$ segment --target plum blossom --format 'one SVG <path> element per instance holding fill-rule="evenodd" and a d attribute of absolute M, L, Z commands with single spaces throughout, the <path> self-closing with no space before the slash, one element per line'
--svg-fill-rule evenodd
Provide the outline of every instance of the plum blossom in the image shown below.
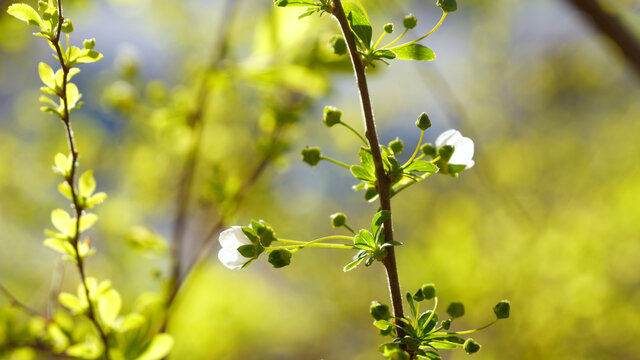
<path fill-rule="evenodd" d="M 249 261 L 253 259 L 245 257 L 237 250 L 240 246 L 252 244 L 251 240 L 245 235 L 240 226 L 233 226 L 219 234 L 219 240 L 221 247 L 220 251 L 218 253 L 218 259 L 228 268 L 233 270 L 241 268 Z"/>
<path fill-rule="evenodd" d="M 474 142 L 469 138 L 461 136 L 463 135 L 457 130 L 451 129 L 442 133 L 436 140 L 435 144 L 437 148 L 448 145 L 454 148 L 453 154 L 447 163 L 457 165 L 466 165 L 465 169 L 469 169 L 474 166 L 475 163 L 473 159 L 474 149 Z"/>

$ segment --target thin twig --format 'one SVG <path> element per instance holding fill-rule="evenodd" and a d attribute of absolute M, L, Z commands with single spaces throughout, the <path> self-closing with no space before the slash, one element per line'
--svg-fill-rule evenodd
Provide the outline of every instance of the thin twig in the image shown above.
<path fill-rule="evenodd" d="M 0 291 L 9 301 L 10 305 L 19 309 L 28 315 L 36 317 L 47 318 L 34 309 L 26 305 L 22 302 L 17 299 L 17 297 L 12 294 L 4 285 L 0 284 Z"/>
<path fill-rule="evenodd" d="M 340 0 L 334 0 L 333 16 L 337 19 L 348 47 L 359 91 L 365 125 L 365 134 L 370 146 L 376 171 L 377 185 L 381 210 L 391 211 L 390 190 L 390 181 L 384 170 L 371 102 L 368 89 L 365 68 L 359 56 L 354 38 Z M 387 248 L 388 253 L 383 261 L 387 274 L 389 289 L 395 318 L 404 318 L 401 292 L 396 263 L 395 250 L 393 246 Z M 394 240 L 393 233 L 392 220 L 391 217 L 384 223 L 385 239 L 389 243 Z M 397 334 L 400 338 L 404 336 L 404 331 L 398 327 Z"/>
<path fill-rule="evenodd" d="M 56 50 L 63 74 L 62 90 L 61 97 L 63 101 L 64 109 L 61 119 L 65 127 L 69 149 L 72 157 L 72 165 L 69 173 L 65 180 L 69 186 L 76 218 L 74 237 L 71 240 L 75 253 L 75 257 L 76 263 L 88 304 L 88 317 L 91 321 L 98 332 L 105 348 L 105 359 L 109 360 L 108 345 L 108 339 L 106 334 L 99 323 L 89 292 L 86 279 L 84 261 L 80 254 L 79 246 L 80 242 L 80 220 L 83 212 L 83 208 L 78 195 L 74 186 L 79 154 L 77 150 L 70 121 L 67 94 L 67 89 L 68 75 L 70 68 L 65 63 L 63 53 L 60 44 L 61 29 L 64 21 L 62 10 L 61 0 L 58 0 L 58 25 L 55 38 L 53 39 L 52 44 Z"/>

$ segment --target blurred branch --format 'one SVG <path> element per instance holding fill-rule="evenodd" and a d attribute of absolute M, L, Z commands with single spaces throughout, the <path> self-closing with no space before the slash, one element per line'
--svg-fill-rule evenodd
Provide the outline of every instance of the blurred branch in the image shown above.
<path fill-rule="evenodd" d="M 612 40 L 622 52 L 623 55 L 627 61 L 634 69 L 637 75 L 640 76 L 640 40 L 634 35 L 630 29 L 623 24 L 619 17 L 607 11 L 599 4 L 598 0 L 565 0 L 582 14 L 584 18 L 588 19 L 597 30 Z"/>
<path fill-rule="evenodd" d="M 20 301 L 4 286 L 0 283 L 0 292 L 8 299 L 11 306 L 19 309 L 26 313 L 26 314 L 31 316 L 45 318 L 39 312 L 32 308 L 26 305 Z"/>
<path fill-rule="evenodd" d="M 220 30 L 214 33 L 219 34 L 214 43 L 214 52 L 210 63 L 201 77 L 196 92 L 196 104 L 193 110 L 187 115 L 187 122 L 192 131 L 192 139 L 190 148 L 180 178 L 179 176 L 180 185 L 177 198 L 176 212 L 173 231 L 172 270 L 169 282 L 169 290 L 166 308 L 171 305 L 180 285 L 180 276 L 182 269 L 182 259 L 184 255 L 184 237 L 186 232 L 188 211 L 191 200 L 192 190 L 203 134 L 203 117 L 206 107 L 206 99 L 209 94 L 209 90 L 207 85 L 209 74 L 217 68 L 226 57 L 228 50 L 228 46 L 230 30 L 230 25 L 236 6 L 239 2 L 227 0 L 222 4 L 223 9 L 219 26 Z"/>

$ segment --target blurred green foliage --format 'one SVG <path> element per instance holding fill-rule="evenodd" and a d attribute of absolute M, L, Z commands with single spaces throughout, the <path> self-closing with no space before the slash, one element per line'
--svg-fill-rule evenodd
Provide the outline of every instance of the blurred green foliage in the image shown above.
<path fill-rule="evenodd" d="M 372 95 L 383 144 L 400 134 L 408 149 L 418 138 L 414 123 L 417 115 L 427 110 L 435 129 L 459 128 L 476 142 L 476 166 L 455 181 L 437 176 L 393 200 L 396 238 L 408 245 L 397 250 L 403 289 L 416 289 L 426 282 L 436 283 L 444 304 L 455 300 L 474 304 L 456 326 L 468 327 L 487 322 L 497 299 L 512 300 L 511 319 L 473 337 L 484 346 L 475 359 L 634 359 L 640 357 L 640 346 L 635 337 L 640 331 L 640 204 L 640 141 L 640 90 L 636 76 L 603 40 L 587 28 L 569 7 L 550 1 L 460 1 L 457 9 L 427 44 L 439 56 L 433 63 L 379 65 L 370 73 Z M 299 160 L 299 148 L 319 144 L 333 157 L 356 164 L 352 149 L 360 145 L 348 132 L 324 127 L 321 110 L 328 102 L 343 110 L 342 120 L 359 130 L 362 126 L 355 89 L 347 58 L 335 56 L 328 44 L 338 30 L 332 22 L 314 17 L 297 22 L 298 11 L 274 9 L 269 1 L 240 0 L 230 23 L 227 58 L 211 70 L 209 60 L 218 47 L 224 2 L 162 1 L 70 1 L 67 10 L 78 32 L 96 37 L 106 55 L 101 65 L 74 77 L 84 92 L 85 107 L 73 115 L 82 165 L 91 166 L 110 199 L 98 210 L 101 220 L 90 235 L 98 254 L 89 263 L 90 276 L 110 279 L 123 296 L 123 312 L 132 312 L 136 297 L 147 291 L 162 291 L 169 269 L 166 239 L 170 239 L 181 170 L 192 140 L 188 121 L 201 78 L 207 90 L 202 141 L 189 214 L 186 257 L 192 258 L 219 215 L 233 212 L 224 223 L 241 224 L 261 215 L 282 235 L 310 239 L 330 231 L 328 214 L 344 210 L 352 226 L 365 229 L 376 206 L 360 204 L 361 195 L 349 190 L 355 179 L 322 163 L 314 171 Z M 373 329 L 367 309 L 372 300 L 388 302 L 382 266 L 342 273 L 350 255 L 321 250 L 296 254 L 294 267 L 277 270 L 258 262 L 242 272 L 231 272 L 212 258 L 196 267 L 178 296 L 168 329 L 176 340 L 172 359 L 373 359 L 380 339 Z M 60 273 L 56 255 L 41 245 L 51 209 L 60 207 L 56 178 L 50 170 L 51 155 L 67 149 L 60 123 L 38 111 L 37 64 L 49 51 L 29 35 L 31 31 L 6 15 L 6 1 L 0 5 L 0 36 L 0 281 L 22 301 L 44 312 L 52 312 L 48 296 Z M 47 359 L 46 355 L 22 347 L 13 341 L 37 327 L 0 297 L 0 359 Z M 364 0 L 374 24 L 393 18 L 398 25 L 409 9 L 419 18 L 416 34 L 438 22 L 439 14 L 430 2 Z M 271 162 L 237 208 L 233 196 L 266 153 Z M 639 28 L 633 2 L 608 1 L 633 29 Z M 70 267 L 64 271 L 62 290 L 74 292 L 78 277 Z M 469 356 L 461 352 L 447 356 L 450 360 Z M 274 141 L 274 129 L 285 130 Z"/>

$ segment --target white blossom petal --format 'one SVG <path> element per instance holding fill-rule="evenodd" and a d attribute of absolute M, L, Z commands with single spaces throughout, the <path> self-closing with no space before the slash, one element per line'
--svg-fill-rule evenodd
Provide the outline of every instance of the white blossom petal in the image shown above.
<path fill-rule="evenodd" d="M 452 146 L 459 141 L 462 137 L 461 133 L 457 130 L 453 129 L 451 129 L 442 133 L 436 140 L 435 145 L 437 149 L 446 145 Z"/>
<path fill-rule="evenodd" d="M 253 244 L 244 233 L 240 226 L 234 226 L 220 233 L 219 238 L 220 245 L 224 248 L 234 250 L 243 245 L 248 245 Z"/>
<path fill-rule="evenodd" d="M 223 248 L 218 252 L 218 258 L 222 263 L 223 265 L 232 270 L 239 269 L 246 263 L 251 259 L 243 257 L 235 248 L 234 250 Z"/>
<path fill-rule="evenodd" d="M 450 164 L 459 165 L 466 165 L 466 169 L 472 168 L 475 163 L 472 159 L 474 154 L 474 144 L 471 138 L 463 137 L 453 145 L 454 149 L 454 152 L 449 161 Z"/>

